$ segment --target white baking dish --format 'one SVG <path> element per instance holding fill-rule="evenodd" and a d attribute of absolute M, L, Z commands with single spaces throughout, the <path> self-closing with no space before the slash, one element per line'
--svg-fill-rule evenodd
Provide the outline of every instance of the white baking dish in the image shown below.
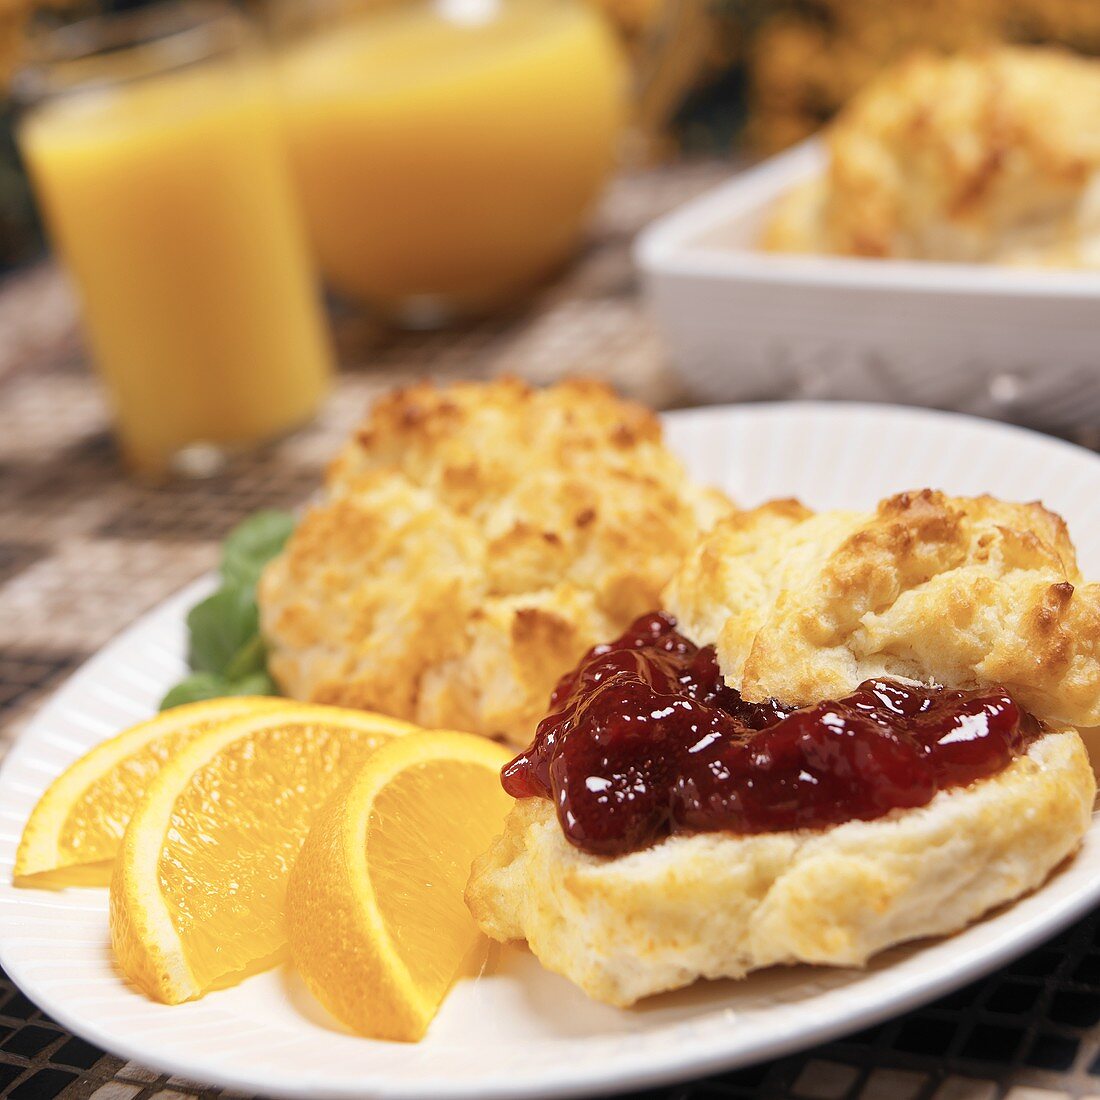
<path fill-rule="evenodd" d="M 771 203 L 783 192 L 820 169 L 824 157 L 819 143 L 811 141 L 768 161 L 655 222 L 641 234 L 634 248 L 648 300 L 691 398 L 707 403 L 793 396 L 877 400 L 953 408 L 1083 435 L 1100 431 L 1100 272 L 1036 271 L 987 266 L 767 254 L 754 245 Z"/>

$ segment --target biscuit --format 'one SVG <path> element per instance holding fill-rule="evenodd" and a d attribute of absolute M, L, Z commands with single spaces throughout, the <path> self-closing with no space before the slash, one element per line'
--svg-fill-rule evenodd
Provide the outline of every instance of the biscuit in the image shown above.
<path fill-rule="evenodd" d="M 955 498 L 926 489 L 885 499 L 873 513 L 834 511 L 814 515 L 795 502 L 777 502 L 721 520 L 688 557 L 664 593 L 664 606 L 677 617 L 680 629 L 698 645 L 715 644 L 724 679 L 752 702 L 772 697 L 797 706 L 844 695 L 868 678 L 881 677 L 960 688 L 1000 685 L 1040 719 L 1080 726 L 1100 726 L 1100 583 L 1083 583 L 1064 521 L 1038 504 L 1009 504 L 987 497 Z"/>
<path fill-rule="evenodd" d="M 683 987 L 698 978 L 740 977 L 756 968 L 801 962 L 856 967 L 887 946 L 922 937 L 953 933 L 995 907 L 1039 886 L 1059 863 L 1075 851 L 1090 822 L 1095 787 L 1086 752 L 1075 731 L 1048 732 L 997 775 L 965 787 L 941 791 L 927 806 L 825 829 L 742 836 L 718 833 L 673 836 L 650 848 L 613 858 L 589 855 L 565 841 L 550 801 L 536 797 L 518 801 L 494 846 L 473 865 L 466 901 L 483 931 L 498 941 L 525 939 L 544 966 L 569 978 L 597 1000 L 624 1007 L 652 993 Z"/>
<path fill-rule="evenodd" d="M 823 175 L 792 191 L 777 203 L 760 243 L 772 250 L 886 258 L 1070 267 L 1100 267 L 1100 134 L 1094 121 L 1100 109 L 1100 62 L 1055 49 L 1001 47 L 948 57 L 920 54 L 878 76 L 842 110 L 825 138 L 828 163 Z"/>
<path fill-rule="evenodd" d="M 506 379 L 438 388 L 425 382 L 383 397 L 328 472 L 323 500 L 306 512 L 283 554 L 268 567 L 259 586 L 262 631 L 269 648 L 269 668 L 284 692 L 295 698 L 380 711 L 429 726 L 444 726 L 527 741 L 557 680 L 591 645 L 620 633 L 634 617 L 657 605 L 659 592 L 701 531 L 731 507 L 723 495 L 695 487 L 664 443 L 656 416 L 595 382 L 570 381 L 542 390 Z"/>

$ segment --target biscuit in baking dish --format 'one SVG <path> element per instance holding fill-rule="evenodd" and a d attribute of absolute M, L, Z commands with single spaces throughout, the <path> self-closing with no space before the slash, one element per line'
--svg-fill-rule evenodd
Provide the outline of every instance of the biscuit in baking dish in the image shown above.
<path fill-rule="evenodd" d="M 260 583 L 259 600 L 271 671 L 285 692 L 297 698 L 381 711 L 429 726 L 444 726 L 524 741 L 530 737 L 557 677 L 595 643 L 618 633 L 637 615 L 656 605 L 660 590 L 702 529 L 731 507 L 722 495 L 695 487 L 662 441 L 660 423 L 652 413 L 598 383 L 577 380 L 538 390 L 510 378 L 484 384 L 416 385 L 383 397 L 329 470 L 323 499 L 306 513 L 283 554 L 270 565 Z"/>
<path fill-rule="evenodd" d="M 815 515 L 796 502 L 774 502 L 720 521 L 688 556 L 664 593 L 664 606 L 677 617 L 682 631 L 699 645 L 715 644 L 725 681 L 754 702 L 771 696 L 796 706 L 845 694 L 867 678 L 883 677 L 966 688 L 1000 684 L 1024 706 L 1042 719 L 1086 727 L 1100 725 L 1100 583 L 1083 583 L 1064 521 L 1038 504 L 1011 504 L 988 497 L 956 498 L 927 489 L 886 499 L 873 512 L 831 511 Z"/>
<path fill-rule="evenodd" d="M 482 930 L 499 941 L 525 939 L 544 966 L 569 978 L 595 999 L 623 1007 L 656 992 L 683 987 L 698 978 L 739 977 L 756 968 L 801 962 L 847 966 L 860 965 L 882 948 L 912 939 L 955 932 L 989 910 L 1040 885 L 1054 868 L 1075 850 L 1089 824 L 1095 788 L 1085 749 L 1074 730 L 1048 733 L 1000 773 L 967 787 L 943 790 L 925 807 L 899 811 L 874 821 L 855 821 L 825 829 L 740 836 L 718 833 L 673 836 L 652 847 L 614 858 L 589 855 L 566 842 L 551 802 L 537 797 L 518 801 L 494 846 L 474 864 L 466 899 Z"/>
<path fill-rule="evenodd" d="M 1068 267 L 1100 267 L 1100 62 L 1055 49 L 1003 47 L 947 57 L 918 54 L 875 79 L 844 108 L 825 137 L 828 164 L 823 174 L 799 186 L 779 201 L 763 236 L 763 246 L 772 250 L 870 257 Z"/>

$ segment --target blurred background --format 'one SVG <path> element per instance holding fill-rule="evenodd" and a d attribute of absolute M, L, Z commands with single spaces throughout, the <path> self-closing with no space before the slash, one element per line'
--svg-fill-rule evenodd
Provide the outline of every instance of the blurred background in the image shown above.
<path fill-rule="evenodd" d="M 232 460 L 320 423 L 333 435 L 351 422 L 329 399 L 426 374 L 481 377 L 512 371 L 540 383 L 568 374 L 597 374 L 658 408 L 697 401 L 806 396 L 911 400 L 1022 420 L 1083 438 L 1089 432 L 1081 403 L 1064 399 L 1094 367 L 1074 334 L 1083 308 L 1035 319 L 1070 340 L 1056 395 L 1037 374 L 1033 346 L 1006 365 L 987 338 L 1013 310 L 955 329 L 970 301 L 946 295 L 931 314 L 909 314 L 908 348 L 857 340 L 861 326 L 819 298 L 775 297 L 759 311 L 734 281 L 714 291 L 749 314 L 746 326 L 719 301 L 709 317 L 693 308 L 702 291 L 688 278 L 650 314 L 631 249 L 640 230 L 751 165 L 817 134 L 882 73 L 877 100 L 863 111 L 832 193 L 794 187 L 787 234 L 820 212 L 820 247 L 793 248 L 808 254 L 867 251 L 869 218 L 893 209 L 896 224 L 877 228 L 887 245 L 922 231 L 929 240 L 955 233 L 954 254 L 871 251 L 868 256 L 1012 263 L 981 242 L 1066 230 L 1053 266 L 1089 266 L 1100 155 L 1090 119 L 1100 116 L 1097 72 L 1071 68 L 1100 51 L 1100 4 L 1083 0 L 390 0 L 6 0 L 0 10 L 0 380 L 35 368 L 40 406 L 65 416 L 52 402 L 74 376 L 46 385 L 51 363 L 99 379 L 87 391 L 118 468 L 149 483 L 218 473 Z M 952 77 L 957 110 L 934 92 L 948 70 L 907 79 L 904 60 L 917 53 L 970 58 Z M 1058 57 L 982 62 L 982 49 L 1004 43 L 1061 48 Z M 904 193 L 908 142 L 925 141 L 918 183 Z M 835 315 L 834 329 L 790 329 L 788 317 Z M 882 349 L 900 356 L 896 385 L 878 365 Z M 917 329 L 942 328 L 951 347 L 921 342 Z M 772 246 L 714 238 L 717 251 Z M 830 247 L 837 225 L 850 228 L 850 247 Z M 879 317 L 907 315 L 899 297 Z"/>
<path fill-rule="evenodd" d="M 774 152 L 813 133 L 874 74 L 918 46 L 952 50 L 992 41 L 1062 44 L 1087 54 L 1100 53 L 1100 6 L 1088 0 L 923 0 L 906 4 L 864 0 L 586 0 L 609 23 L 632 63 L 636 118 L 645 133 L 645 146 L 631 151 L 650 160 L 667 160 L 688 154 L 749 155 Z M 100 13 L 145 7 L 139 0 L 113 2 L 5 0 L 0 15 L 5 101 L 0 136 L 0 261 L 7 269 L 40 254 L 44 246 L 40 223 L 14 138 L 13 79 L 26 58 L 28 34 Z M 255 0 L 244 9 L 268 27 L 281 17 L 276 4 Z M 340 16 L 330 8 L 326 17 L 335 21 Z"/>
<path fill-rule="evenodd" d="M 232 456 L 304 425 L 323 408 L 336 366 L 378 368 L 400 333 L 450 332 L 456 339 L 420 343 L 406 373 L 436 372 L 431 348 L 456 358 L 450 373 L 483 374 L 512 369 L 542 382 L 565 373 L 597 373 L 658 407 L 700 399 L 676 372 L 640 303 L 629 243 L 648 222 L 751 163 L 815 134 L 870 80 L 917 50 L 973 52 L 995 43 L 1054 44 L 1084 56 L 1100 52 L 1100 6 L 1087 0 L 603 0 L 176 0 L 151 4 L 103 0 L 6 0 L 1 13 L 4 104 L 0 120 L 0 315 L 11 314 L 8 348 L 62 347 L 97 367 L 124 464 L 147 479 L 214 474 Z M 740 387 L 726 376 L 709 398 L 864 395 L 867 385 L 816 386 L 801 367 L 783 384 Z M 471 332 L 520 345 L 515 354 L 470 358 L 455 340 Z M 584 331 L 545 313 L 566 303 L 587 317 Z M 761 352 L 756 374 L 779 379 L 767 352 Z M 728 377 L 741 369 L 735 356 L 716 365 Z M 908 373 L 928 376 L 935 367 L 918 362 Z M 1022 218 L 1043 213 L 1039 194 Z M 986 412 L 986 399 L 956 405 Z M 904 391 L 866 394 L 905 401 Z"/>
<path fill-rule="evenodd" d="M 956 49 L 990 41 L 1062 44 L 1090 55 L 1100 52 L 1100 6 L 1088 0 L 931 0 L 890 4 L 864 0 L 587 0 L 610 24 L 632 62 L 636 117 L 645 134 L 644 157 L 663 161 L 687 154 L 746 155 L 774 152 L 811 134 L 874 74 L 916 47 Z M 14 138 L 13 79 L 26 58 L 28 34 L 97 14 L 142 7 L 138 0 L 112 2 L 5 0 L 0 16 L 5 101 L 0 128 L 0 261 L 7 269 L 40 254 L 44 246 L 40 222 Z M 255 1 L 245 8 L 268 26 L 280 17 L 275 4 Z"/>
<path fill-rule="evenodd" d="M 645 135 L 644 147 L 631 150 L 635 157 L 664 161 L 686 155 L 750 155 L 773 152 L 812 134 L 875 73 L 918 46 L 954 50 L 990 41 L 1062 44 L 1087 54 L 1100 53 L 1100 6 L 1088 0 L 922 0 L 903 4 L 864 0 L 586 0 L 608 22 L 632 62 L 635 116 Z M 14 138 L 12 83 L 27 54 L 27 35 L 97 14 L 145 7 L 139 0 L 113 2 L 5 0 L 0 15 L 5 102 L 0 127 L 0 262 L 8 269 L 40 254 L 44 246 L 40 222 Z M 244 9 L 267 26 L 281 18 L 274 3 L 255 0 Z M 324 18 L 339 19 L 331 7 Z"/>

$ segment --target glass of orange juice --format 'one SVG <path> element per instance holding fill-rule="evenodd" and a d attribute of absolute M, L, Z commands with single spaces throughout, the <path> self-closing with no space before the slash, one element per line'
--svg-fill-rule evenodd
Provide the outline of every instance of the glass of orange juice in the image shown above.
<path fill-rule="evenodd" d="M 176 470 L 195 472 L 228 452 L 277 435 L 310 418 L 324 395 L 330 378 L 330 348 L 288 168 L 281 118 L 271 68 L 247 23 L 228 5 L 179 1 L 75 24 L 35 43 L 36 62 L 24 72 L 18 88 L 27 107 L 17 135 L 54 245 L 75 281 L 92 354 L 110 393 L 122 452 L 134 470 L 157 478 Z"/>
<path fill-rule="evenodd" d="M 293 173 L 319 266 L 334 290 L 402 323 L 426 325 L 505 304 L 554 270 L 576 247 L 592 208 L 614 165 L 625 112 L 627 72 L 615 37 L 594 5 L 583 0 L 402 0 L 364 5 L 353 0 L 284 0 L 300 31 L 278 55 Z"/>

